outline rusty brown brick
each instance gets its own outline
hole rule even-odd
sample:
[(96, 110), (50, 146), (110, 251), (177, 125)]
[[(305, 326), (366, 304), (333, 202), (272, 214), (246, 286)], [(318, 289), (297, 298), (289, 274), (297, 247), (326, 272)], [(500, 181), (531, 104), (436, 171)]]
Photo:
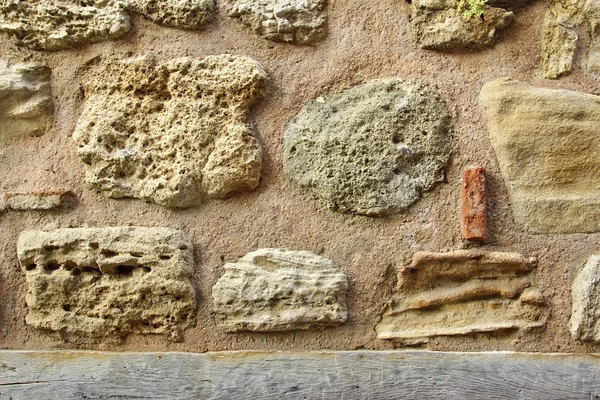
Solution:
[(485, 187), (485, 167), (470, 167), (465, 169), (462, 174), (461, 210), (462, 230), (462, 237), (467, 240), (485, 242), (488, 236), (487, 229), (486, 192)]

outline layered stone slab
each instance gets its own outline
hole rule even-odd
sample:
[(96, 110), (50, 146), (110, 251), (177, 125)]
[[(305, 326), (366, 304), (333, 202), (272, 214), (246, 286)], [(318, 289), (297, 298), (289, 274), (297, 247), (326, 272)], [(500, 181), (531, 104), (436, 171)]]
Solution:
[(479, 100), (485, 111), (489, 136), (497, 157), (508, 191), (515, 221), (524, 230), (537, 233), (561, 233), (594, 232), (600, 230), (600, 151), (600, 136), (598, 128), (600, 121), (600, 97), (578, 92), (538, 88), (511, 79), (500, 79), (484, 84)]
[(381, 79), (351, 88), (341, 93), (318, 98), (305, 104), (297, 116), (291, 118), (284, 132), (284, 171), (289, 178), (306, 188), (327, 207), (333, 210), (369, 215), (390, 214), (405, 210), (421, 198), (422, 192), (432, 189), (436, 184), (444, 179), (444, 168), (451, 154), (451, 118), (445, 103), (434, 89), (427, 84), (397, 79)]
[(28, 287), (26, 298), (28, 309), (26, 324), (48, 331), (67, 341), (78, 343), (118, 343), (130, 333), (148, 334), (168, 333), (173, 340), (182, 340), (183, 330), (192, 325), (195, 319), (195, 297), (192, 279), (194, 263), (191, 243), (181, 231), (168, 228), (113, 227), (109, 228), (78, 228), (49, 231), (25, 231), (20, 235), (17, 246), (19, 262), (25, 275)]
[(600, 255), (592, 255), (575, 278), (572, 284), (571, 294), (572, 296), (572, 311), (569, 326), (571, 334), (574, 339), (595, 342), (600, 342)]
[(548, 313), (542, 293), (533, 287), (530, 272), (536, 267), (536, 261), (516, 253), (488, 252), (477, 250), (457, 250), (446, 253), (419, 252), (414, 255), (412, 264), (403, 268), (398, 274), (398, 285), (392, 298), (383, 311), (382, 319), (376, 328), (378, 338), (412, 344), (427, 342), (429, 338), (439, 336), (451, 336), (543, 327)]
[(188, 207), (196, 205), (209, 198), (222, 198), (236, 191), (254, 189), (258, 184), (262, 163), (261, 150), (248, 121), (248, 109), (263, 96), (266, 74), (258, 63), (245, 57), (229, 55), (218, 55), (199, 59), (179, 58), (161, 62), (145, 57), (103, 61), (89, 72), (84, 79), (85, 103), (73, 135), (79, 157), (84, 164), (86, 183), (113, 198), (134, 197), (169, 207)]
[(15, 63), (8, 60), (0, 59), (0, 143), (5, 143), (17, 139), (33, 136), (40, 136), (44, 134), (50, 129), (53, 119), (53, 102), (51, 90), (51, 72), (49, 68), (41, 64), (35, 63)]
[(338, 325), (346, 321), (348, 314), (346, 303), (347, 277), (329, 260), (306, 251), (292, 251), (276, 249), (261, 249), (247, 254), (236, 262), (225, 264), (225, 272), (214, 286), (212, 292), (214, 308), (219, 326), (228, 332), (249, 331), (278, 331), (321, 328)]

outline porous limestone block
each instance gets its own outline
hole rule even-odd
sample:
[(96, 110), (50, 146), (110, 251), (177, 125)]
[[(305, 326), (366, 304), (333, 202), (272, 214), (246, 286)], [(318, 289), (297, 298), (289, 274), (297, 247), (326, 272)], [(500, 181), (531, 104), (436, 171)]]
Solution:
[(501, 8), (486, 6), (483, 19), (477, 16), (467, 19), (462, 11), (457, 10), (455, 0), (413, 0), (411, 4), (411, 16), (410, 20), (414, 38), (417, 44), (423, 49), (440, 50), (448, 50), (460, 48), (469, 48), (478, 49), (492, 46), (496, 40), (497, 32), (507, 27), (514, 20), (514, 14)]
[(195, 296), (192, 281), (194, 263), (191, 243), (181, 231), (168, 228), (111, 227), (107, 228), (78, 228), (49, 231), (24, 231), (19, 238), (17, 248), (19, 261), (26, 278), (28, 288), (26, 298), (28, 309), (26, 323), (34, 327), (52, 332), (66, 341), (77, 343), (118, 343), (130, 333), (143, 334), (156, 334), (169, 333), (172, 340), (183, 340), (183, 329), (192, 325), (195, 319)]
[(65, 208), (71, 206), (75, 201), (75, 197), (74, 193), (68, 190), (45, 190), (43, 191), (21, 192), (7, 192), (4, 196), (4, 203), (2, 208), (9, 210), (21, 211), (36, 210), (48, 210), (60, 208)]
[(214, 286), (212, 293), (217, 322), (226, 332), (251, 331), (279, 331), (321, 328), (338, 325), (346, 321), (348, 314), (346, 305), (347, 277), (329, 260), (306, 251), (291, 251), (276, 249), (261, 249), (247, 254), (236, 262), (225, 264), (225, 272)]
[(571, 334), (574, 339), (586, 341), (600, 342), (600, 255), (591, 255), (582, 270), (578, 273), (573, 282), (571, 291), (572, 297), (572, 311), (569, 323), (569, 327)]
[(229, 13), (231, 17), (239, 19), (244, 25), (248, 26), (258, 35), (273, 41), (293, 43), (304, 45), (313, 45), (325, 38), (327, 26), (326, 0), (237, 0)]
[(166, 26), (184, 29), (200, 29), (212, 21), (215, 15), (215, 0), (129, 0), (130, 3), (129, 8), (144, 15), (155, 23)]
[(14, 36), (18, 44), (38, 50), (61, 50), (84, 44), (116, 39), (130, 30), (129, 18), (124, 9), (125, 0), (31, 0), (27, 1), (17, 0), (3, 0), (0, 4), (0, 29)]
[(412, 344), (427, 342), (431, 337), (464, 335), (541, 327), (545, 325), (548, 313), (543, 296), (540, 291), (532, 287), (530, 272), (536, 267), (536, 260), (516, 253), (488, 252), (477, 250), (458, 250), (445, 253), (416, 252), (412, 264), (403, 268), (398, 274), (398, 285), (392, 298), (384, 310), (381, 322), (376, 326), (377, 338)]
[(579, 92), (538, 88), (507, 78), (486, 83), (481, 92), (480, 101), (485, 111), (489, 136), (497, 157), (507, 187), (515, 221), (524, 230), (536, 233), (562, 233), (595, 232), (600, 230), (600, 154), (600, 138), (598, 127), (600, 120), (600, 97)]
[(85, 168), (85, 179), (90, 186), (114, 198), (133, 197), (170, 207), (188, 207), (196, 205), (208, 198), (223, 198), (235, 191), (255, 189), (259, 182), (262, 160), (260, 147), (247, 120), (250, 107), (263, 96), (266, 75), (258, 63), (245, 57), (230, 55), (218, 55), (199, 59), (179, 58), (164, 62), (158, 62), (146, 57), (104, 61), (92, 68), (84, 80), (85, 103), (73, 135), (78, 154)]
[(46, 133), (51, 127), (53, 118), (53, 103), (50, 80), (51, 72), (48, 67), (34, 63), (14, 63), (10, 61), (0, 59), (0, 143), (30, 136), (40, 136)]
[(451, 153), (451, 118), (445, 103), (431, 87), (423, 83), (406, 81), (399, 79), (383, 79), (369, 82), (349, 89), (341, 93), (318, 98), (305, 104), (300, 113), (289, 121), (284, 134), (284, 171), (289, 178), (311, 191), (313, 195), (330, 209), (368, 215), (382, 215), (404, 210), (421, 198), (421, 191), (431, 190), (436, 184), (444, 179), (444, 168)]

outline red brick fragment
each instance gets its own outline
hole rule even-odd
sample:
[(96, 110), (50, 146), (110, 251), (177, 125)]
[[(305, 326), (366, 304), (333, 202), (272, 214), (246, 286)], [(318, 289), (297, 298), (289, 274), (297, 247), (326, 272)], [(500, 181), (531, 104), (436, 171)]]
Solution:
[(485, 178), (485, 167), (471, 167), (465, 169), (462, 174), (461, 208), (462, 230), (462, 237), (467, 240), (485, 242), (488, 236), (487, 229), (487, 220)]

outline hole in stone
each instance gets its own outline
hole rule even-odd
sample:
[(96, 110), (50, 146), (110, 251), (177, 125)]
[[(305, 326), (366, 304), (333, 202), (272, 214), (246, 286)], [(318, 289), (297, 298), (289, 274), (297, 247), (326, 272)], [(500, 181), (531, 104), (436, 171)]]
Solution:
[(60, 263), (59, 265), (56, 261), (52, 261), (48, 263), (47, 263), (45, 267), (46, 271), (51, 272), (52, 272), (60, 268)]
[(87, 273), (92, 273), (97, 271), (98, 270), (90, 266), (85, 266), (82, 268), (82, 272)]
[(171, 258), (171, 256), (167, 255), (161, 255), (158, 257), (162, 260), (170, 260)]
[(108, 257), (113, 257), (117, 255), (118, 253), (111, 250), (106, 249), (102, 249), (100, 253), (105, 256)]
[(99, 248), (99, 244), (95, 242), (91, 242), (90, 244), (89, 242), (89, 247), (94, 249), (98, 249)]
[(67, 271), (71, 271), (75, 268), (78, 267), (77, 264), (72, 261), (66, 261), (63, 266), (63, 268)]
[(296, 151), (296, 147), (294, 146), (293, 145), (290, 149), (290, 154), (294, 154)]
[(82, 271), (78, 268), (74, 268), (72, 271), (72, 275), (79, 276), (77, 275), (81, 275)]
[(134, 266), (122, 265), (118, 265), (116, 269), (116, 274), (126, 276), (131, 274), (135, 268)]
[(220, 258), (221, 262), (224, 262), (225, 259), (224, 255), (221, 255)]
[(58, 249), (58, 247), (57, 246), (49, 245), (48, 246), (44, 246), (44, 250), (47, 251), (53, 251)]
[(156, 322), (158, 323), (155, 323), (151, 326), (154, 326), (152, 327), (156, 329), (161, 327), (162, 325), (163, 324)]
[(180, 247), (179, 245), (179, 250), (186, 250), (189, 248), (185, 245), (181, 245)]
[(67, 312), (70, 312), (71, 310), (71, 306), (69, 304), (65, 304), (64, 306), (63, 304), (63, 310)]
[(141, 253), (133, 253), (133, 252), (129, 254), (133, 257), (139, 258), (143, 256), (142, 255)]
[(141, 267), (143, 268), (144, 272), (148, 273), (151, 272), (151, 268), (146, 266)]
[(33, 264), (30, 264), (26, 265), (25, 269), (28, 271), (29, 271), (33, 270), (37, 268), (37, 266), (34, 262)]
[(392, 141), (394, 144), (398, 144), (400, 141), (399, 137), (395, 135), (392, 137)]

